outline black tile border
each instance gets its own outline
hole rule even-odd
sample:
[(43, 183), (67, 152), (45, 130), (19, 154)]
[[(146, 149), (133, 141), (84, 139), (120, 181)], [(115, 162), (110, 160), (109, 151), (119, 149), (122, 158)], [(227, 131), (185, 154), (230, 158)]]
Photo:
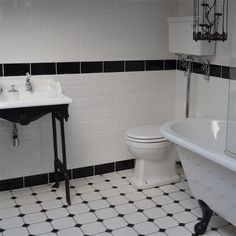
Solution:
[[(99, 165), (83, 167), (79, 168), (69, 169), (68, 172), (70, 179), (74, 179), (91, 176), (104, 174), (122, 170), (133, 169), (134, 167), (135, 160), (131, 159), (127, 160), (108, 163), (107, 163)], [(49, 183), (53, 183), (55, 181), (53, 172), (49, 172), (51, 173), (46, 173), (28, 176), (15, 178), (11, 179), (0, 180), (0, 192), (3, 191), (11, 190), (20, 188), (27, 187), (35, 186)], [(59, 179), (61, 181), (63, 180), (63, 176), (61, 175), (60, 174)]]
[[(177, 70), (185, 71), (181, 64), (179, 60), (168, 59), (166, 60), (140, 60), (100, 61), (92, 61), (70, 62), (54, 62), (32, 63), (12, 63), (0, 64), (0, 76), (24, 76), (27, 72), (33, 75), (50, 75), (73, 74), (102, 73), (134, 72), (147, 71)], [(218, 65), (210, 64), (210, 75), (213, 76), (225, 79), (230, 79), (230, 70), (231, 70), (229, 66)], [(193, 64), (193, 73), (204, 74), (201, 67), (201, 63), (195, 62)]]

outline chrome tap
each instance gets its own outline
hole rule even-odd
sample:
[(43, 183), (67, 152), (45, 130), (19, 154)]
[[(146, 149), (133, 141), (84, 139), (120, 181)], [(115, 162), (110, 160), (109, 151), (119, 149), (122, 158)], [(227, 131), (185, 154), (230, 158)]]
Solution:
[(25, 87), (26, 85), (26, 91), (28, 91), (32, 93), (33, 92), (33, 88), (30, 80), (31, 76), (29, 73), (26, 73), (26, 82)]

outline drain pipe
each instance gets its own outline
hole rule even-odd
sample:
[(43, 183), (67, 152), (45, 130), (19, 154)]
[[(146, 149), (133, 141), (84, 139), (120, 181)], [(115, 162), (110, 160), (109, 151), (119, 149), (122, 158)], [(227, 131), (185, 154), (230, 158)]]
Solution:
[(187, 78), (187, 83), (186, 100), (186, 106), (185, 117), (188, 118), (189, 118), (190, 112), (190, 96), (191, 84), (191, 80), (192, 66), (193, 58), (192, 56), (188, 56), (186, 60), (187, 66), (186, 76)]
[(13, 132), (12, 130), (13, 145), (14, 147), (18, 147), (19, 145), (19, 132), (17, 126), (17, 124), (15, 123), (13, 123)]

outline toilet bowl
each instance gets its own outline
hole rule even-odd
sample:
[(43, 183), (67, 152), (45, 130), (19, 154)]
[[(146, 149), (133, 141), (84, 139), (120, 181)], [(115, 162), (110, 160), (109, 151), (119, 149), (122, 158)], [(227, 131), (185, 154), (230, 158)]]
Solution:
[(160, 133), (160, 126), (141, 126), (129, 129), (126, 133), (125, 139), (129, 150), (136, 158), (134, 173), (134, 175), (131, 179), (131, 184), (137, 188), (142, 189), (149, 188), (166, 184), (173, 183), (179, 181), (179, 177), (175, 171), (175, 162), (177, 153), (173, 144), (169, 141), (164, 138)]

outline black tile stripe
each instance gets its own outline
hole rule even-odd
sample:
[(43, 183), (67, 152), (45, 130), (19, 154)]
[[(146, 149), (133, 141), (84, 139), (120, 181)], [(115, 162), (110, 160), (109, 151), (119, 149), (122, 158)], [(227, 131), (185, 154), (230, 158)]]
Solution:
[(210, 65), (210, 76), (221, 77), (222, 77), (222, 66), (218, 65)]
[(96, 62), (81, 62), (81, 73), (102, 73), (103, 71), (103, 62), (98, 61)]
[(80, 62), (58, 62), (57, 64), (56, 62), (57, 68), (57, 74), (79, 74), (80, 72)]
[(22, 76), (26, 74), (26, 73), (30, 73), (30, 64), (26, 63), (18, 63), (16, 64), (4, 64), (4, 76)]
[(137, 61), (125, 61), (125, 71), (129, 72), (136, 71), (144, 71), (145, 67), (145, 64), (143, 60), (139, 60)]
[(157, 70), (164, 70), (164, 60), (147, 60), (146, 63), (146, 71)]
[(230, 67), (226, 66), (222, 66), (222, 78), (229, 79), (230, 79)]
[(104, 64), (104, 72), (124, 72), (125, 68), (125, 62), (123, 61), (105, 61)]
[[(90, 166), (79, 168), (72, 169), (68, 170), (68, 174), (70, 178), (71, 179), (75, 179), (83, 177), (87, 177), (91, 176), (113, 172), (115, 171), (115, 165), (116, 167), (116, 171), (130, 169), (134, 168), (134, 159), (130, 159), (130, 160), (121, 161), (103, 164), (94, 166)], [(0, 180), (0, 192), (3, 191), (9, 190), (26, 187), (33, 186), (55, 182), (55, 176), (54, 172), (52, 173), (46, 173), (35, 175), (4, 180)], [(63, 177), (60, 173), (59, 178), (59, 180), (62, 181), (65, 179)], [(94, 171), (95, 168), (95, 173)]]
[(165, 60), (164, 67), (165, 70), (176, 70), (177, 68), (177, 61), (175, 60)]
[(200, 63), (195, 62), (194, 61), (193, 66), (192, 70), (193, 68), (193, 73), (201, 74), (205, 74), (205, 73), (202, 69), (202, 64)]
[(56, 74), (56, 63), (32, 63), (31, 66), (31, 74), (34, 75), (45, 75)]

